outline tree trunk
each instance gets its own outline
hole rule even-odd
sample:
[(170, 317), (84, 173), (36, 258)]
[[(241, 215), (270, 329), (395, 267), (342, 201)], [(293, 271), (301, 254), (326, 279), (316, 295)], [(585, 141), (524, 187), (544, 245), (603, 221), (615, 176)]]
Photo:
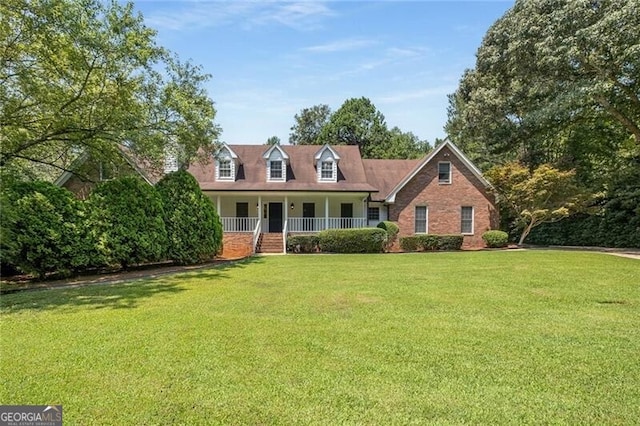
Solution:
[(522, 233), (518, 243), (519, 246), (522, 245), (525, 239), (528, 235), (535, 224), (535, 221), (532, 220), (525, 228)]

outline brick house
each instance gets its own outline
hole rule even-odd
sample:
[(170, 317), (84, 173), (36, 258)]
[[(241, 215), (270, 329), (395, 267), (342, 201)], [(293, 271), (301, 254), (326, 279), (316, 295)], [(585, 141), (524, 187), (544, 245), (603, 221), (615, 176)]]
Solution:
[(447, 234), (463, 234), (463, 248), (483, 248), (482, 233), (497, 226), (497, 213), (489, 185), (475, 165), (448, 139), (421, 160), (376, 160), (362, 159), (357, 146), (307, 146), (223, 145), (209, 164), (191, 166), (188, 171), (195, 176), (205, 194), (213, 200), (223, 223), (225, 254), (247, 255), (257, 251), (283, 252), (287, 235), (299, 233), (309, 234), (332, 228), (373, 227), (384, 219), (398, 223), (401, 237), (418, 233)]
[[(399, 237), (421, 233), (442, 234), (460, 234), (464, 236), (463, 248), (483, 248), (482, 233), (498, 226), (498, 218), (490, 186), (481, 173), (454, 144), (446, 140), (421, 160), (400, 160), (362, 159), (357, 146), (303, 145), (296, 146), (234, 145), (223, 144), (207, 164), (192, 164), (188, 170), (197, 180), (202, 190), (213, 202), (221, 218), (223, 229), (224, 257), (246, 256), (256, 252), (284, 252), (287, 235), (317, 233), (323, 229), (373, 227), (383, 220), (395, 221), (400, 229)], [(56, 182), (84, 198), (96, 181), (127, 173), (139, 173), (150, 185), (158, 181), (160, 175), (144, 173), (144, 168), (129, 160), (118, 170), (105, 172), (105, 168), (81, 158), (78, 167), (89, 179), (83, 179), (70, 173), (63, 174)], [(175, 170), (177, 165), (168, 163), (165, 171)]]

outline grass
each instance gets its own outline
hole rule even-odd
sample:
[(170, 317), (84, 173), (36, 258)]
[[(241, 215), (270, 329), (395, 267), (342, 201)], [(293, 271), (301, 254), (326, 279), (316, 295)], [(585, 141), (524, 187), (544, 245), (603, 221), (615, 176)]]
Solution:
[(631, 424), (640, 420), (640, 261), (595, 253), (548, 251), (384, 255), (310, 255), (255, 258), (237, 265), (116, 285), (18, 293), (1, 297), (0, 404), (63, 404), (65, 424), (410, 424), (510, 423)]

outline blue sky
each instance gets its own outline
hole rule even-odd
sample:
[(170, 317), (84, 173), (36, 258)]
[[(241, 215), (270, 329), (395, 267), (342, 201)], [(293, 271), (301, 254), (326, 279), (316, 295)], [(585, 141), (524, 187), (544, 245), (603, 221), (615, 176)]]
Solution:
[(147, 26), (157, 29), (159, 44), (175, 52), (183, 60), (190, 59), (213, 77), (205, 86), (217, 109), (216, 121), (223, 129), (221, 141), (234, 144), (261, 144), (273, 135), (287, 143), (294, 116), (303, 108), (327, 103), (334, 112), (348, 98), (365, 96), (385, 115), (389, 128), (396, 126), (432, 143), (436, 137), (443, 137), (448, 105), (447, 95), (455, 91), (464, 69), (474, 67), (476, 51), (487, 29), (513, 5), (513, 1), (233, 1), (137, 1), (135, 7), (144, 15)]

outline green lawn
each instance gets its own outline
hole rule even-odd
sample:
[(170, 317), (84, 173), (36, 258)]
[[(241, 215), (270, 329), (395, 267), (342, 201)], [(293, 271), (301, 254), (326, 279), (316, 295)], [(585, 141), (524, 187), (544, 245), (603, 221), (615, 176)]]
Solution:
[(633, 424), (640, 420), (640, 261), (596, 253), (549, 251), (494, 251), (392, 255), (308, 255), (254, 258), (246, 262), (203, 271), (117, 285), (29, 292), (1, 296), (0, 404), (63, 404), (65, 424), (423, 424), (498, 423)]

